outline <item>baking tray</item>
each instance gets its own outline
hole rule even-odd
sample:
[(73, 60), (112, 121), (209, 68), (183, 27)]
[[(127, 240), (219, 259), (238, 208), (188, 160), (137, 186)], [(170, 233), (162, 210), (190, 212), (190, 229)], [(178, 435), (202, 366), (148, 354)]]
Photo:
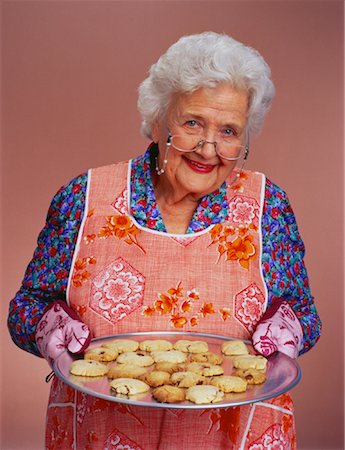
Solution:
[[(132, 405), (161, 408), (190, 409), (202, 409), (232, 407), (263, 401), (278, 396), (291, 389), (301, 380), (301, 370), (297, 362), (283, 353), (277, 352), (268, 357), (265, 383), (258, 385), (248, 385), (245, 393), (230, 393), (225, 395), (222, 401), (212, 404), (197, 405), (188, 401), (174, 404), (160, 403), (153, 399), (149, 391), (144, 394), (129, 397), (125, 396), (117, 396), (112, 393), (110, 387), (110, 380), (105, 376), (96, 378), (75, 376), (70, 374), (69, 370), (72, 362), (77, 359), (82, 359), (81, 355), (76, 356), (65, 350), (57, 359), (54, 364), (54, 372), (60, 379), (73, 388), (86, 394), (110, 401), (124, 403)], [(220, 346), (224, 341), (236, 339), (234, 338), (210, 334), (187, 332), (139, 332), (115, 335), (93, 339), (89, 348), (95, 347), (113, 339), (130, 339), (140, 342), (146, 339), (165, 339), (173, 343), (180, 339), (201, 340), (208, 342), (209, 351), (220, 354)], [(223, 355), (224, 359), (223, 366), (225, 374), (231, 374), (232, 370), (231, 358)], [(255, 353), (249, 341), (244, 341), (249, 349), (250, 353)], [(109, 365), (117, 364), (112, 361)]]

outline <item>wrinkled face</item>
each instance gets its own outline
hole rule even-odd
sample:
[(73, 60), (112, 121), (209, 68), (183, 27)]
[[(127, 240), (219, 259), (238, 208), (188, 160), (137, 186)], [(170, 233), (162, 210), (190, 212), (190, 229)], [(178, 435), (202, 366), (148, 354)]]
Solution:
[[(190, 94), (184, 94), (176, 95), (167, 111), (166, 118), (154, 124), (152, 135), (154, 142), (158, 143), (159, 148), (158, 167), (162, 167), (166, 149), (168, 130), (174, 135), (189, 134), (193, 133), (210, 142), (218, 142), (224, 137), (233, 136), (234, 141), (245, 145), (245, 128), (247, 119), (248, 101), (248, 93), (244, 90), (236, 89), (227, 83), (223, 83), (214, 88), (201, 88)], [(190, 195), (197, 199), (212, 192), (219, 187), (235, 168), (236, 162), (222, 159), (217, 154), (213, 144), (207, 143), (190, 153), (183, 153), (171, 146), (168, 153), (168, 161), (165, 173), (158, 178), (157, 183), (162, 183), (180, 195)]]

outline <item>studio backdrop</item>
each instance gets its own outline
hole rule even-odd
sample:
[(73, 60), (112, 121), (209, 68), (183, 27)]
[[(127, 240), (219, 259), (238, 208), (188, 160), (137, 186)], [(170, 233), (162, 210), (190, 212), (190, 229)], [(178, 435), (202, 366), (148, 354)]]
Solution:
[(180, 36), (209, 30), (226, 33), (259, 51), (271, 67), (277, 92), (262, 133), (251, 142), (251, 153), (248, 167), (263, 172), (286, 191), (292, 204), (307, 251), (305, 260), (315, 301), (323, 323), (322, 338), (315, 348), (299, 359), (303, 373), (302, 380), (293, 391), (296, 409), (298, 448), (302, 450), (326, 450), (343, 448), (343, 239), (343, 160), (342, 151), (343, 129), (343, 1), (46, 1), (3, 1), (2, 6), (2, 50), (3, 149), (2, 160), (3, 198), (3, 287), (1, 300), (2, 340), (2, 449), (36, 450), (43, 448), (45, 417), (49, 386), (44, 380), (50, 369), (45, 360), (32, 356), (14, 346), (6, 330), (7, 305), (19, 288), (26, 267), (31, 257), (51, 199), (59, 187), (87, 169), (127, 159), (142, 153), (149, 142), (140, 135), (140, 118), (136, 108), (138, 84), (147, 76), (148, 68)]

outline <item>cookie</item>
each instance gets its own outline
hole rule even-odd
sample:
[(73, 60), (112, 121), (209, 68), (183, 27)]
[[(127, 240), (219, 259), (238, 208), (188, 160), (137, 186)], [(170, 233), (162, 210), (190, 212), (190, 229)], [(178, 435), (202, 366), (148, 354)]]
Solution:
[(222, 353), (229, 356), (236, 355), (245, 355), (249, 354), (249, 351), (246, 345), (243, 341), (239, 340), (229, 340), (231, 341), (227, 341), (222, 344), (221, 349)]
[(96, 348), (89, 349), (85, 352), (84, 357), (84, 359), (89, 360), (93, 360), (101, 362), (106, 362), (115, 361), (118, 355), (118, 353), (116, 350), (102, 347), (94, 347)]
[(181, 402), (185, 400), (185, 390), (181, 388), (174, 386), (165, 385), (157, 388), (152, 391), (152, 397), (159, 402), (164, 403), (177, 403)]
[(237, 356), (233, 358), (233, 365), (235, 368), (247, 370), (245, 369), (253, 369), (264, 370), (266, 367), (267, 363), (267, 359), (264, 357), (260, 355), (243, 355), (241, 356)]
[(245, 369), (247, 370), (241, 369), (239, 369), (235, 371), (234, 375), (243, 378), (248, 384), (253, 385), (260, 384), (264, 383), (266, 379), (266, 375), (265, 374), (262, 370), (252, 369)]
[(203, 384), (204, 380), (204, 377), (195, 373), (189, 371), (186, 371), (182, 372), (177, 372), (171, 375), (171, 383), (181, 388), (188, 388), (197, 385)]
[(185, 370), (185, 365), (183, 364), (177, 364), (169, 362), (163, 361), (161, 362), (157, 362), (155, 366), (155, 369), (159, 371), (164, 371), (170, 373), (168, 374), (172, 374), (176, 372), (183, 371)]
[(208, 385), (203, 385), (201, 386), (194, 386), (189, 388), (186, 393), (186, 399), (196, 404), (207, 404), (219, 402), (224, 398), (224, 392), (218, 388), (214, 386)]
[(190, 356), (190, 361), (193, 362), (198, 362), (202, 363), (206, 362), (217, 365), (221, 365), (223, 361), (223, 357), (222, 356), (209, 351), (204, 353), (194, 354)]
[(162, 351), (152, 352), (151, 354), (153, 358), (156, 363), (161, 362), (168, 362), (176, 364), (184, 363), (186, 360), (186, 354), (180, 351), (172, 350), (168, 351)]
[(111, 381), (110, 386), (112, 391), (117, 394), (128, 395), (135, 395), (146, 392), (150, 389), (149, 385), (144, 382), (140, 380), (129, 378), (119, 378)]
[(138, 366), (131, 364), (119, 364), (110, 368), (108, 372), (108, 378), (114, 379), (119, 378), (138, 378), (146, 373), (147, 371), (148, 370), (143, 367)]
[(85, 387), (85, 383), (88, 383), (88, 386), (91, 387), (93, 383), (97, 383), (102, 380), (104, 379), (104, 375), (100, 376), (87, 377), (87, 376), (74, 375), (70, 374), (68, 378), (70, 382), (77, 386), (79, 386), (83, 388)]
[(123, 353), (119, 355), (116, 361), (120, 364), (124, 364), (126, 363), (136, 365), (141, 367), (145, 367), (150, 366), (154, 364), (154, 361), (152, 357), (148, 355), (143, 352), (138, 351), (136, 352), (129, 352)]
[(117, 339), (115, 340), (109, 341), (103, 344), (102, 343), (102, 347), (108, 348), (116, 350), (120, 355), (120, 353), (129, 352), (135, 352), (139, 347), (139, 343), (136, 341), (124, 339)]
[(170, 342), (166, 340), (143, 340), (139, 345), (140, 350), (151, 352), (156, 351), (163, 351), (172, 350), (174, 345)]
[(192, 362), (186, 366), (186, 369), (199, 375), (206, 376), (215, 376), (224, 374), (224, 370), (221, 366), (217, 365), (213, 365), (209, 363), (204, 363)]
[(234, 392), (238, 393), (241, 392), (245, 392), (247, 387), (247, 382), (243, 379), (237, 376), (224, 375), (222, 376), (212, 377), (208, 382), (212, 385), (217, 387), (226, 393)]
[(144, 381), (146, 383), (151, 387), (155, 388), (163, 385), (167, 385), (170, 384), (170, 374), (167, 372), (161, 371), (157, 371), (153, 371), (145, 374), (141, 376), (140, 375), (140, 380)]
[(70, 369), (70, 373), (74, 375), (90, 377), (94, 377), (106, 375), (108, 371), (108, 367), (100, 362), (92, 360), (77, 360), (72, 362)]
[(179, 351), (196, 354), (206, 352), (208, 351), (208, 343), (201, 341), (183, 340), (179, 340), (174, 344), (174, 348)]

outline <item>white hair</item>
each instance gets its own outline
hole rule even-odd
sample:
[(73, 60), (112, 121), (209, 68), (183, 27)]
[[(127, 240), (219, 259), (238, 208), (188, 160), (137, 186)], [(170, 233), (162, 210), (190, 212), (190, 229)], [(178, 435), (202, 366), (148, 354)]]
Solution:
[(191, 93), (201, 87), (213, 87), (222, 82), (229, 82), (233, 87), (247, 90), (249, 98), (249, 106), (247, 126), (247, 131), (251, 134), (256, 134), (261, 130), (265, 115), (269, 108), (275, 93), (274, 85), (270, 78), (271, 72), (269, 67), (260, 54), (254, 49), (245, 45), (226, 35), (213, 32), (205, 32), (200, 34), (185, 36), (181, 38), (169, 48), (149, 70), (149, 75), (141, 84), (139, 88), (138, 108), (142, 118), (141, 133), (151, 139), (152, 127), (155, 121), (163, 118), (169, 107), (173, 95), (177, 93)]

